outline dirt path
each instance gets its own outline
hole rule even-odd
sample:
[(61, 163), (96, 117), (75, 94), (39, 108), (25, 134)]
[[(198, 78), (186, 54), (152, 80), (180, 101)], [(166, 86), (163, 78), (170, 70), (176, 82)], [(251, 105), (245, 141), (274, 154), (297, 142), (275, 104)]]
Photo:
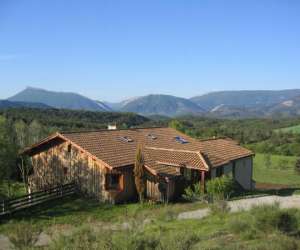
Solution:
[[(242, 200), (231, 201), (227, 202), (230, 209), (230, 212), (237, 212), (241, 210), (246, 210), (244, 211), (250, 210), (253, 206), (262, 205), (270, 205), (276, 203), (278, 203), (281, 208), (300, 208), (300, 195), (294, 195), (290, 196), (283, 197), (279, 196), (267, 196), (255, 198), (241, 199)], [(209, 207), (204, 209), (201, 209), (193, 211), (185, 212), (181, 213), (178, 215), (178, 219), (200, 219), (205, 217), (209, 215), (210, 211)]]

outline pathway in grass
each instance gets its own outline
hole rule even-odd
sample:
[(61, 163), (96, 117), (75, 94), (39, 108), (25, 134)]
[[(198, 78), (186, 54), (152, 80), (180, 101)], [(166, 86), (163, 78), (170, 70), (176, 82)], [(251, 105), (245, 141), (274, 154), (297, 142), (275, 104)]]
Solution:
[[(253, 198), (243, 199), (234, 201), (230, 201), (227, 203), (230, 210), (230, 212), (247, 211), (256, 206), (278, 204), (280, 208), (300, 208), (300, 195), (296, 195), (284, 197), (278, 196), (272, 195), (274, 196), (268, 196)], [(178, 219), (201, 219), (209, 215), (210, 211), (209, 207), (204, 209), (199, 209), (199, 210), (180, 213), (178, 216)]]

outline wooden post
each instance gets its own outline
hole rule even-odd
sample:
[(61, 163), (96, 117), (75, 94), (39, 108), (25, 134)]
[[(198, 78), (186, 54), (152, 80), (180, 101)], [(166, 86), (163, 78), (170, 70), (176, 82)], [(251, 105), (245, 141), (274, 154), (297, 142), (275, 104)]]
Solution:
[(205, 189), (205, 171), (200, 171), (201, 177), (200, 186), (201, 184), (201, 189), (204, 193)]
[(5, 207), (5, 200), (3, 200), (2, 205), (2, 212), (4, 215), (6, 211), (4, 210), (6, 210)]

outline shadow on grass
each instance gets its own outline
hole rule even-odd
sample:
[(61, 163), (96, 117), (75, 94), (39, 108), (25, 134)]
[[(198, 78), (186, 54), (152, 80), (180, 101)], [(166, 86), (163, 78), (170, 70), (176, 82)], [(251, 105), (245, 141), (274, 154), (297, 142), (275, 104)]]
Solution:
[(12, 219), (16, 220), (49, 219), (53, 217), (62, 217), (68, 215), (72, 215), (76, 216), (76, 214), (88, 213), (93, 214), (93, 213), (111, 209), (112, 205), (108, 204), (102, 204), (95, 200), (80, 197), (76, 195), (73, 195), (68, 197), (47, 202), (16, 212), (1, 218), (1, 221), (6, 221)]
[(268, 196), (273, 195), (285, 197), (283, 196), (290, 196), (296, 194), (300, 194), (300, 188), (282, 188), (280, 189), (256, 189), (252, 191), (242, 192), (237, 194), (232, 197), (232, 200), (239, 199), (255, 197)]
[(253, 191), (256, 192), (258, 194), (276, 195), (281, 196), (290, 196), (296, 193), (298, 193), (300, 192), (300, 188), (284, 188), (280, 189), (276, 189), (262, 190), (257, 190)]

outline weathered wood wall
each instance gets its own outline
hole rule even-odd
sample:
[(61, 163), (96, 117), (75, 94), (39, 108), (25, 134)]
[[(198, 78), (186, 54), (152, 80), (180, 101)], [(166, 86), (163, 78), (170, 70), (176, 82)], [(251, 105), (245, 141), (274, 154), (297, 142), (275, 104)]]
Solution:
[(168, 201), (172, 201), (175, 197), (175, 182), (176, 181), (172, 180), (167, 181), (169, 182), (159, 181), (155, 179), (156, 178), (146, 179), (146, 197), (153, 200), (165, 202)]
[(132, 171), (132, 169), (128, 168), (117, 172), (124, 174), (124, 189), (117, 191), (107, 191), (105, 188), (105, 174), (109, 173), (109, 170), (99, 162), (94, 160), (88, 155), (75, 147), (71, 146), (68, 142), (60, 142), (42, 150), (32, 156), (32, 163), (34, 171), (34, 175), (31, 179), (33, 180), (31, 187), (32, 191), (44, 189), (58, 185), (68, 183), (74, 181), (80, 190), (84, 195), (98, 199), (100, 201), (121, 202), (133, 199), (135, 194), (135, 189)]

